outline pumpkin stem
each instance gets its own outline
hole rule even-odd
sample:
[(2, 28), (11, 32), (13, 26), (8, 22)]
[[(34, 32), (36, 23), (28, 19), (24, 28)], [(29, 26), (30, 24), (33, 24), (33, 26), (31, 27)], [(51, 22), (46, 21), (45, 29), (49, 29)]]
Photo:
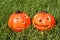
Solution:
[(41, 12), (48, 13), (47, 11), (43, 11)]
[(16, 13), (22, 13), (22, 11), (18, 10), (17, 9)]

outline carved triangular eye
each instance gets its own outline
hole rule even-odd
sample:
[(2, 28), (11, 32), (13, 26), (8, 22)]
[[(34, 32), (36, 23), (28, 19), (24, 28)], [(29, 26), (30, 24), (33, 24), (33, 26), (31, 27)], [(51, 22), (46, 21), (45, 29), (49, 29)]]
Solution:
[(15, 19), (20, 19), (18, 17)]
[(26, 14), (25, 17), (27, 18)]
[(39, 21), (40, 22), (42, 22), (41, 18)]
[(50, 17), (48, 15), (47, 20), (51, 21), (50, 20)]
[(23, 24), (25, 24), (25, 21), (22, 21)]
[(49, 20), (49, 18), (46, 19)]
[(18, 16), (16, 19), (17, 22), (20, 22), (20, 18)]
[(27, 14), (26, 16), (25, 14), (25, 18), (28, 18)]

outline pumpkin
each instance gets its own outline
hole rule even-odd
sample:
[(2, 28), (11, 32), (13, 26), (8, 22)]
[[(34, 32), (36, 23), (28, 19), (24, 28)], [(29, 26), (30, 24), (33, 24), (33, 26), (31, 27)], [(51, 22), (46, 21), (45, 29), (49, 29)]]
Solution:
[(56, 23), (55, 19), (52, 15), (47, 12), (41, 12), (37, 13), (32, 19), (32, 22), (35, 28), (36, 28), (41, 31), (46, 31), (50, 30), (54, 27)]
[(31, 23), (30, 17), (24, 12), (16, 11), (18, 12), (13, 12), (8, 21), (8, 24), (9, 28), (17, 32), (20, 32), (24, 29), (28, 28)]

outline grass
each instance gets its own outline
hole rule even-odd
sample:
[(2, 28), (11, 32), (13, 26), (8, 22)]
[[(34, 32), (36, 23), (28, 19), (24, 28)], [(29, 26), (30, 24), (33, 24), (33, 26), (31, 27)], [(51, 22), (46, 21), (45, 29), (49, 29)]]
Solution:
[[(0, 40), (60, 40), (60, 0), (0, 0)], [(38, 12), (44, 11), (48, 11), (49, 13), (55, 17), (57, 25), (56, 23), (56, 25), (53, 29), (47, 32), (46, 31), (42, 37), (41, 32), (42, 31), (38, 31), (37, 29), (35, 29), (33, 25), (29, 25), (31, 26), (25, 30), (23, 30), (23, 31), (18, 33), (13, 31), (9, 29), (7, 23), (8, 25), (8, 21), (9, 17), (12, 13), (13, 12), (17, 11), (15, 10), (20, 10), (26, 12), (30, 17), (31, 18)]]

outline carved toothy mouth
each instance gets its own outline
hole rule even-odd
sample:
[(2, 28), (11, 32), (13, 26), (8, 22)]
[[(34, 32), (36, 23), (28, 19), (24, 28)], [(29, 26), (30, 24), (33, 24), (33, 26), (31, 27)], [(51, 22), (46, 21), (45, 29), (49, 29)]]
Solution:
[(34, 25), (39, 26), (38, 24), (34, 23)]
[(17, 27), (17, 30), (21, 30), (21, 28), (19, 27)]
[(42, 25), (42, 27), (48, 27), (50, 25)]
[[(41, 25), (41, 27), (45, 27), (46, 28), (50, 26), (48, 25)], [(33, 24), (39, 27), (39, 25), (35, 23)]]

